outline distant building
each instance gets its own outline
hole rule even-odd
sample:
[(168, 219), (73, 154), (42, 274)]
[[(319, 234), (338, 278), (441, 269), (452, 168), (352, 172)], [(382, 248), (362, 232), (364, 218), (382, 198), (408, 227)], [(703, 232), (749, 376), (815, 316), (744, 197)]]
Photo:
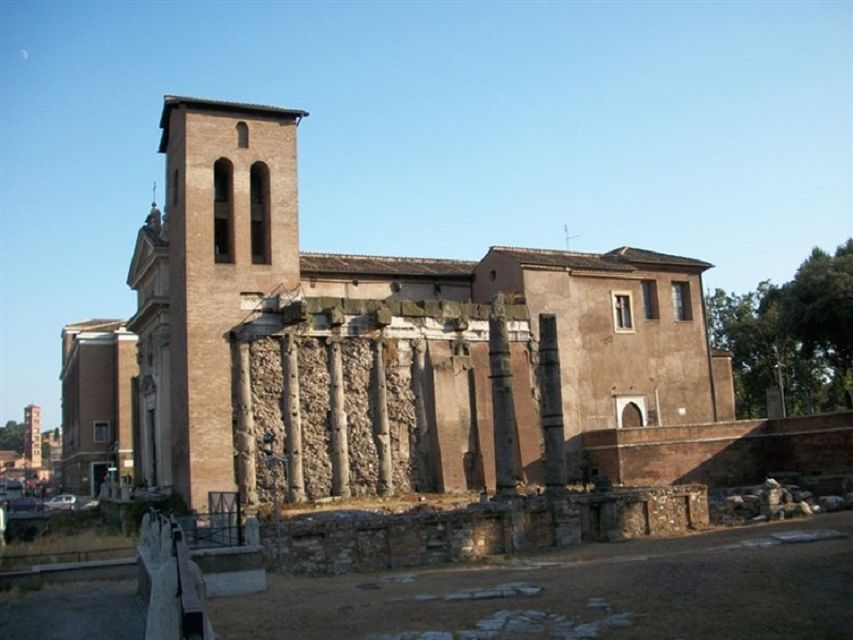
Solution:
[(101, 484), (108, 476), (110, 470), (114, 469), (117, 477), (133, 475), (132, 418), (132, 382), (138, 371), (136, 359), (137, 336), (126, 330), (124, 320), (89, 320), (66, 325), (62, 332), (62, 367), (60, 378), (62, 385), (62, 482), (65, 491), (81, 495), (97, 496)]
[(24, 412), (25, 431), (24, 454), (29, 463), (32, 468), (41, 468), (42, 464), (41, 437), (41, 425), (40, 408), (38, 405), (30, 404), (25, 407)]

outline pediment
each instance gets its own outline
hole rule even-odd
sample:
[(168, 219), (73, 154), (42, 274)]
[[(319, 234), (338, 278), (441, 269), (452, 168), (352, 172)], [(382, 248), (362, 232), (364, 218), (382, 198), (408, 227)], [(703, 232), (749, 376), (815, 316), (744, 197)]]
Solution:
[(127, 283), (130, 287), (135, 289), (136, 285), (153, 266), (159, 260), (166, 260), (168, 257), (168, 246), (159, 243), (153, 239), (149, 231), (144, 227), (139, 230), (131, 261), (127, 279)]

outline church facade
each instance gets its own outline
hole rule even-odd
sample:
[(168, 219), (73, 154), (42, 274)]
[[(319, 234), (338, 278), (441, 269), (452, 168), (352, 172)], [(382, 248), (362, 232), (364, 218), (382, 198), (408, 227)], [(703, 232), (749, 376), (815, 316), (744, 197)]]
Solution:
[(512, 438), (510, 467), (519, 487), (545, 485), (539, 316), (554, 316), (559, 344), (566, 479), (580, 479), (587, 470), (579, 437), (586, 430), (713, 422), (733, 418), (733, 388), (728, 357), (709, 350), (700, 278), (710, 263), (623, 246), (605, 255), (492, 246), (480, 261), (302, 253), (298, 241), (297, 128), (306, 111), (167, 96), (162, 113), (160, 151), (166, 155), (166, 217), (155, 206), (137, 237), (127, 282), (138, 294), (138, 308), (126, 327), (138, 335), (139, 376), (135, 385), (136, 481), (174, 488), (195, 509), (204, 511), (209, 491), (239, 491), (249, 505), (266, 501), (275, 483), (294, 500), (421, 491), (493, 490), (503, 471), (495, 453), (493, 378), (490, 368), (490, 321), (498, 311), (507, 335), (506, 372), (511, 375)]

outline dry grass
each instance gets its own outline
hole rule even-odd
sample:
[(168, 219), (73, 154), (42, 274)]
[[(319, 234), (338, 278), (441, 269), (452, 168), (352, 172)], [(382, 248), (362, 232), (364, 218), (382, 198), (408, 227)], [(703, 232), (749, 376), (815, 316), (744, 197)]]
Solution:
[(49, 533), (32, 541), (14, 541), (7, 545), (0, 555), (0, 570), (6, 571), (24, 569), (37, 564), (48, 564), (62, 562), (74, 562), (103, 559), (133, 555), (137, 541), (137, 537), (131, 537), (96, 528), (88, 528), (76, 532), (62, 533)]

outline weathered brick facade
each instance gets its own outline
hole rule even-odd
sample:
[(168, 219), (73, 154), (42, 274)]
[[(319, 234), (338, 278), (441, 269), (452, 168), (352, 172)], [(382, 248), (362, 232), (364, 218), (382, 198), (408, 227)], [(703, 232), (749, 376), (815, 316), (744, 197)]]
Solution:
[[(697, 260), (626, 248), (600, 255), (493, 247), (481, 262), (299, 253), (296, 130), (304, 111), (167, 96), (161, 120), (168, 186), (164, 220), (153, 210), (139, 237), (127, 282), (139, 292), (139, 310), (130, 323), (140, 334), (141, 375), (137, 395), (140, 455), (136, 480), (173, 487), (196, 509), (204, 510), (208, 492), (240, 489), (250, 503), (268, 500), (279, 457), (302, 479), (280, 488), (295, 496), (368, 495), (419, 490), (456, 491), (484, 487), (515, 493), (515, 484), (545, 484), (537, 343), (539, 313), (555, 314), (560, 348), (563, 422), (569, 478), (581, 479), (580, 435), (590, 428), (713, 421), (731, 382), (722, 365), (713, 367), (704, 325), (701, 273), (711, 265)], [(501, 363), (490, 362), (488, 307), (497, 293), (505, 293), (522, 310)], [(294, 341), (298, 354), (288, 366), (280, 355), (284, 339)], [(285, 433), (298, 422), (298, 451), (290, 451)], [(509, 427), (495, 435), (496, 415), (502, 415)], [(292, 384), (285, 383), (287, 366), (300, 369)], [(301, 309), (300, 300), (318, 300), (319, 309)], [(496, 387), (494, 366), (503, 372)]]

